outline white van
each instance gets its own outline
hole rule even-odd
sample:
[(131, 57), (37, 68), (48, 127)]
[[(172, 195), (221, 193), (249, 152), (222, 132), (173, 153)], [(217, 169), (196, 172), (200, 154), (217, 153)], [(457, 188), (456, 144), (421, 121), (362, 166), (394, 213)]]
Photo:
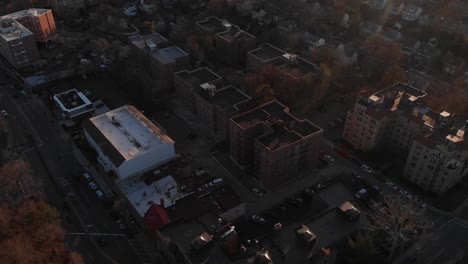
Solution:
[(211, 187), (219, 185), (223, 183), (223, 179), (222, 178), (218, 178), (216, 179), (215, 179), (209, 183), (210, 188)]

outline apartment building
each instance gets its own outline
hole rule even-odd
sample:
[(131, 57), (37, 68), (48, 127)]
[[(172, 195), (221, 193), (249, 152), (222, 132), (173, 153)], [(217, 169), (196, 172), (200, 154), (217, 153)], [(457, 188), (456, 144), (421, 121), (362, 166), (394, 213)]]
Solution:
[(274, 66), (281, 79), (293, 82), (300, 82), (308, 79), (312, 80), (319, 75), (320, 71), (314, 64), (304, 59), (297, 55), (288, 53), (272, 45), (266, 43), (259, 46), (259, 47), (248, 52), (247, 59), (247, 67), (254, 70), (256, 69), (260, 69), (270, 65)]
[(468, 145), (464, 138), (466, 133), (468, 133), (468, 121), (462, 126), (458, 126), (448, 119), (446, 123), (441, 123), (439, 128), (428, 133), (420, 135), (412, 144), (403, 173), (405, 178), (427, 191), (439, 194), (445, 193), (457, 184), (468, 171)]
[(85, 0), (49, 0), (49, 3), (53, 11), (60, 17), (64, 18), (68, 16), (75, 16), (79, 14), (80, 14), (80, 12), (84, 11), (86, 7), (86, 3)]
[(308, 120), (300, 120), (289, 112), (288, 108), (275, 100), (262, 105), (249, 111), (240, 114), (231, 118), (229, 131), (230, 137), (230, 154), (232, 159), (239, 165), (247, 171), (253, 174), (256, 179), (268, 189), (274, 189), (298, 177), (302, 173), (316, 166), (318, 159), (319, 142), (323, 132), (321, 128), (315, 125)]
[(13, 19), (20, 23), (34, 34), (36, 42), (46, 43), (56, 38), (57, 36), (57, 31), (55, 22), (51, 9), (42, 9), (32, 8), (28, 10), (24, 10), (9, 14), (3, 17)]
[(157, 33), (151, 33), (153, 34), (131, 36), (129, 39), (130, 44), (134, 51), (134, 55), (138, 57), (143, 62), (145, 70), (148, 69), (151, 80), (150, 90), (144, 91), (147, 95), (152, 97), (162, 92), (167, 92), (172, 89), (174, 84), (173, 77), (174, 72), (179, 71), (189, 66), (189, 55), (179, 47), (171, 45), (167, 39)]
[(414, 139), (422, 132), (430, 128), (426, 125), (426, 120), (437, 117), (438, 114), (427, 108), (415, 108), (420, 105), (418, 99), (423, 97), (427, 94), (409, 85), (398, 83), (373, 94), (370, 94), (366, 92), (359, 94), (355, 104), (354, 109), (347, 113), (343, 137), (356, 149), (364, 151), (368, 151), (389, 145), (399, 150), (408, 151)]
[(184, 70), (174, 74), (176, 92), (179, 99), (181, 101), (212, 130), (215, 135), (217, 140), (224, 140), (227, 135), (229, 118), (245, 109), (251, 98), (247, 95), (232, 85), (226, 86), (222, 86), (221, 77), (207, 68), (205, 67), (189, 71)]
[(355, 106), (347, 115), (343, 136), (354, 148), (364, 151), (369, 151), (387, 147), (408, 154), (403, 175), (409, 180), (425, 190), (440, 194), (444, 193), (454, 186), (467, 173), (468, 147), (464, 137), (468, 127), (468, 123), (460, 122), (455, 115), (445, 111), (437, 112), (425, 106), (421, 99), (427, 94), (411, 86), (398, 83), (373, 94), (363, 93), (358, 96)]
[(201, 21), (196, 22), (197, 29), (200, 33), (208, 36), (212, 41), (212, 48), (217, 59), (226, 64), (231, 65), (237, 65), (245, 63), (246, 61), (247, 52), (255, 48), (256, 46), (256, 37), (239, 28), (238, 26), (234, 25), (227, 21), (213, 16), (210, 16)]
[(40, 60), (40, 55), (36, 45), (33, 33), (18, 22), (10, 18), (2, 18), (0, 20), (0, 53), (5, 59), (9, 61), (12, 66), (17, 69), (28, 66)]

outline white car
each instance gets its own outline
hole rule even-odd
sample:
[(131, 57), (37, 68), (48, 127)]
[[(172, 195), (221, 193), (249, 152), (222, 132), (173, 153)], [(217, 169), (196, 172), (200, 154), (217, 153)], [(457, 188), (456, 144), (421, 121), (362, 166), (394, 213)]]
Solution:
[(398, 190), (398, 188), (396, 184), (391, 181), (388, 181), (386, 182), (387, 186), (388, 186), (394, 190), (396, 190), (394, 191)]
[(102, 192), (103, 191), (98, 190), (97, 189), (96, 194), (98, 197), (98, 198), (102, 200), (102, 198), (103, 200), (105, 196), (104, 195)]
[(207, 184), (205, 184), (201, 186), (198, 188), (198, 191), (203, 191), (207, 189), (208, 189), (209, 185)]
[(261, 224), (265, 224), (266, 221), (265, 220), (263, 217), (256, 215), (252, 215), (251, 219), (256, 222)]
[(355, 194), (356, 198), (359, 198), (357, 199), (364, 197), (367, 193), (367, 189), (363, 189), (365, 188), (361, 189)]
[(97, 190), (98, 188), (99, 187), (95, 184), (97, 183), (95, 183), (91, 181), (90, 183), (89, 181), (89, 185), (93, 190)]
[(324, 159), (331, 163), (334, 163), (334, 159), (329, 155), (324, 155)]
[(419, 200), (418, 199), (417, 204), (419, 207), (424, 208), (426, 207), (426, 203), (421, 200)]
[(367, 172), (368, 173), (372, 173), (372, 170), (368, 165), (364, 164), (362, 166), (361, 164), (361, 169)]
[(407, 191), (403, 189), (401, 189), (400, 192), (400, 194), (409, 199), (411, 198), (411, 194)]
[(7, 117), (8, 115), (7, 111), (5, 110), (1, 110), (1, 113), (3, 117)]

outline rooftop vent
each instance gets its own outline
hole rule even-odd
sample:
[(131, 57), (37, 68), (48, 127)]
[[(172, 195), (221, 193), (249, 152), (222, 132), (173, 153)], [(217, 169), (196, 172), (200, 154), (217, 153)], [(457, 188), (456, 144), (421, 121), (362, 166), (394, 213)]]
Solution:
[(216, 86), (212, 84), (206, 83), (202, 84), (200, 86), (206, 93), (209, 97), (214, 97), (214, 96), (216, 93)]

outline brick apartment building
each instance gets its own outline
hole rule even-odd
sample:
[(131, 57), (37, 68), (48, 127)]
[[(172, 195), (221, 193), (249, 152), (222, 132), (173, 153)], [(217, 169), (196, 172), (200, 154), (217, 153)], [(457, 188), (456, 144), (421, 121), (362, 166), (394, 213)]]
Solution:
[(174, 84), (173, 77), (173, 73), (181, 70), (189, 66), (189, 55), (183, 50), (176, 46), (171, 45), (167, 39), (157, 33), (150, 34), (133, 36), (129, 38), (130, 44), (134, 51), (134, 53), (144, 65), (144, 69), (149, 69), (149, 74), (151, 78), (151, 84), (149, 90), (143, 91), (150, 97), (162, 92), (167, 92), (172, 89)]
[(274, 46), (267, 43), (265, 43), (247, 53), (247, 64), (248, 68), (255, 70), (263, 68), (271, 64), (276, 70), (283, 80), (288, 80), (291, 82), (299, 83), (308, 79), (313, 80), (319, 75), (320, 71), (314, 64), (294, 54), (288, 53)]
[(440, 194), (446, 192), (458, 182), (467, 173), (468, 148), (463, 136), (468, 125), (460, 122), (454, 115), (444, 111), (439, 113), (427, 108), (420, 100), (427, 94), (406, 84), (396, 84), (373, 94), (362, 93), (358, 97), (353, 110), (348, 112), (344, 130), (343, 137), (357, 149), (364, 151), (369, 151), (381, 148), (390, 147), (408, 154), (403, 175), (410, 181), (416, 184), (425, 190)]
[(55, 21), (53, 15), (52, 10), (48, 9), (41, 9), (33, 8), (28, 10), (24, 10), (9, 14), (3, 17), (13, 19), (20, 23), (34, 34), (36, 42), (46, 43), (53, 40), (57, 37), (57, 31)]
[(425, 125), (425, 121), (430, 117), (437, 118), (438, 114), (427, 108), (415, 108), (420, 105), (418, 100), (427, 94), (415, 88), (405, 84), (396, 84), (373, 94), (363, 93), (359, 94), (353, 110), (347, 113), (343, 137), (356, 149), (364, 151), (369, 151), (387, 145), (389, 145), (398, 149), (408, 151), (413, 141), (424, 129), (428, 129)]
[(36, 45), (33, 33), (18, 22), (10, 18), (0, 18), (0, 53), (14, 68), (18, 69), (32, 64), (40, 60), (40, 55)]
[(229, 131), (230, 135), (230, 154), (232, 159), (238, 164), (246, 170), (252, 173), (256, 179), (260, 182), (267, 188), (272, 189), (290, 181), (299, 176), (303, 172), (316, 166), (318, 159), (319, 142), (323, 132), (321, 128), (306, 120), (301, 120), (289, 113), (289, 109), (285, 106), (275, 100), (262, 105), (256, 108), (238, 115), (231, 118)]
[(245, 109), (251, 98), (247, 95), (233, 86), (222, 86), (221, 77), (205, 67), (189, 71), (185, 70), (181, 71), (174, 74), (176, 92), (179, 99), (196, 114), (199, 118), (205, 122), (215, 135), (217, 140), (223, 140), (227, 137), (228, 122), (229, 118)]
[(464, 139), (465, 135), (468, 131), (468, 121), (462, 126), (455, 124), (453, 120), (447, 120), (447, 122), (439, 123), (437, 128), (416, 138), (412, 145), (408, 156), (403, 175), (410, 181), (427, 191), (442, 194), (446, 192), (461, 180), (463, 176), (467, 175), (468, 169), (468, 143)]
[(85, 0), (49, 0), (49, 3), (51, 7), (58, 16), (64, 18), (68, 16), (75, 16), (79, 14), (83, 11), (85, 10), (86, 6)]
[(244, 31), (237, 26), (223, 19), (211, 16), (195, 23), (199, 32), (212, 38), (212, 46), (217, 59), (226, 64), (231, 65), (237, 65), (245, 63), (247, 54), (247, 52), (255, 48), (256, 46), (256, 37)]

